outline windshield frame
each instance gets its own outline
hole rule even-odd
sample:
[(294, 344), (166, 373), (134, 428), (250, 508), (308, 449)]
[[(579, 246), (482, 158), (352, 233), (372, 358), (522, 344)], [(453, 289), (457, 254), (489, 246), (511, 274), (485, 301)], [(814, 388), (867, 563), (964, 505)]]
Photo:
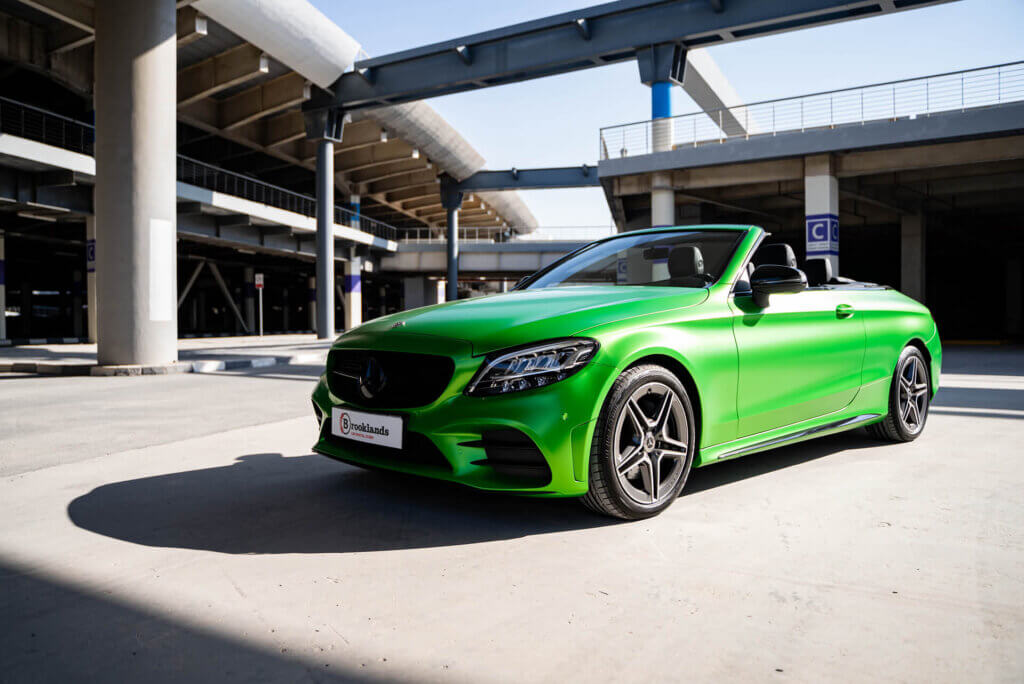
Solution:
[[(732, 253), (723, 267), (720, 275), (715, 280), (697, 288), (676, 285), (658, 284), (657, 287), (674, 287), (684, 289), (708, 289), (718, 284), (729, 271), (729, 267), (735, 260), (750, 230), (749, 226), (697, 226), (682, 226), (653, 230), (629, 231), (589, 243), (564, 255), (560, 258), (520, 280), (510, 291), (527, 290), (538, 280), (548, 273), (574, 258), (601, 245), (614, 241), (641, 235), (659, 236), (668, 234), (705, 232), (734, 233), (736, 238)], [(614, 287), (635, 287), (652, 286), (648, 283), (613, 283)], [(547, 287), (561, 287), (560, 284)]]

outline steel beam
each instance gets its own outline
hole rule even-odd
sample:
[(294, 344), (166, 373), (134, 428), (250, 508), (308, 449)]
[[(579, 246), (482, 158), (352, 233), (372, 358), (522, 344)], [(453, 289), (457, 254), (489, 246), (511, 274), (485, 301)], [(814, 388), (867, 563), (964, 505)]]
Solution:
[(479, 171), (465, 179), (458, 184), (459, 189), (466, 192), (565, 188), (596, 187), (600, 185), (597, 168), (592, 166), (583, 165), (575, 167), (568, 167)]
[(317, 196), (317, 218), (316, 311), (316, 331), (319, 339), (333, 339), (335, 330), (334, 313), (334, 291), (332, 285), (335, 279), (334, 252), (334, 236), (333, 232), (335, 207), (334, 200), (334, 159), (333, 142), (323, 139), (317, 142), (318, 149), (316, 182)]
[(310, 111), (336, 107), (352, 109), (377, 107), (500, 85), (636, 59), (638, 50), (670, 42), (691, 47), (710, 45), (951, 1), (947, 0), (923, 0), (898, 7), (882, 0), (793, 0), (781, 3), (762, 0), (731, 0), (726, 3), (712, 3), (705, 0), (620, 0), (357, 62), (354, 70), (339, 77), (329, 93), (312, 99), (303, 106)]

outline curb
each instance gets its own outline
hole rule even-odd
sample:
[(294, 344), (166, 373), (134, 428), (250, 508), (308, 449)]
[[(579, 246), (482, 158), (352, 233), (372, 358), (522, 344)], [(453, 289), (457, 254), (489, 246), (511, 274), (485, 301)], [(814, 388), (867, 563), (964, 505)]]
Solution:
[(89, 342), (88, 338), (70, 337), (48, 337), (46, 338), (26, 338), (0, 339), (0, 347), (8, 347), (38, 345), (69, 344), (84, 344)]
[(43, 375), (68, 376), (94, 376), (101, 377), (181, 374), (186, 373), (214, 373), (226, 371), (269, 367), (279, 365), (301, 365), (315, 363), (324, 363), (327, 351), (310, 353), (287, 356), (268, 356), (244, 359), (187, 361), (170, 364), (153, 365), (102, 366), (94, 364), (81, 364), (41, 362), (26, 362), (0, 363), (0, 372), (10, 372)]

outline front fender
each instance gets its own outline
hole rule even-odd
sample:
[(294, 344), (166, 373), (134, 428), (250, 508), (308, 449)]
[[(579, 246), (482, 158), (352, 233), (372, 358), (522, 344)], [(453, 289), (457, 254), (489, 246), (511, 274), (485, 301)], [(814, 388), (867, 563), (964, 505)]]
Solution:
[(601, 342), (601, 351), (596, 361), (615, 366), (616, 372), (602, 394), (600, 406), (605, 401), (615, 378), (628, 368), (648, 360), (668, 366), (675, 372), (681, 368), (692, 380), (698, 396), (690, 398), (699, 407), (701, 428), (699, 443), (702, 448), (735, 439), (737, 426), (736, 402), (738, 360), (730, 317), (712, 315), (677, 321), (660, 321), (641, 328), (587, 332)]

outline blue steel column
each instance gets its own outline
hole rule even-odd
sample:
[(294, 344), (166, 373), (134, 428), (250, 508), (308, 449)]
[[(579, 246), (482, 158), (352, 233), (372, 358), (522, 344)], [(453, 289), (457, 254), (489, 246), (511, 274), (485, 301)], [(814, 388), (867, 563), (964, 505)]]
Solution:
[[(671, 150), (673, 145), (671, 90), (674, 84), (670, 81), (658, 81), (651, 84), (652, 121), (652, 147), (651, 152), (656, 153)], [(675, 199), (670, 172), (657, 172), (652, 174), (651, 183), (651, 226), (671, 226), (676, 224), (675, 209)]]
[[(685, 47), (675, 43), (665, 43), (637, 49), (637, 60), (641, 82), (651, 87), (651, 102), (652, 112), (650, 153), (670, 151), (673, 146), (673, 130), (671, 96), (673, 85), (682, 85), (686, 51)], [(675, 199), (671, 172), (656, 172), (651, 174), (651, 226), (670, 226), (676, 224)]]
[(316, 331), (319, 339), (332, 339), (335, 333), (334, 316), (334, 291), (335, 275), (333, 226), (334, 222), (334, 144), (328, 140), (319, 140), (317, 144), (316, 186), (317, 190), (317, 221), (316, 310)]

